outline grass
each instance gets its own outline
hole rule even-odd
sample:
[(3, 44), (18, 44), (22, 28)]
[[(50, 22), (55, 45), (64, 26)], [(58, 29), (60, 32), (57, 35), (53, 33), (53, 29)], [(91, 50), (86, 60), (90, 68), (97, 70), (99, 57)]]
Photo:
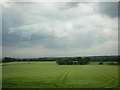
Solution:
[(118, 84), (118, 66), (116, 65), (58, 65), (54, 62), (31, 62), (30, 64), (27, 62), (13, 62), (9, 63), (3, 64), (3, 88), (117, 88)]

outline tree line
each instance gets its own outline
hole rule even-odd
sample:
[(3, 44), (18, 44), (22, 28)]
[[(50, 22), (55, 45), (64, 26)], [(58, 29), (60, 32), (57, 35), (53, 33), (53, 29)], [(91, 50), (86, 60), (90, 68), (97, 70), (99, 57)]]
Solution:
[(119, 56), (92, 56), (90, 57), (49, 57), (35, 58), (16, 58), (8, 57), (4, 57), (2, 60), (3, 64), (5, 62), (24, 62), (22, 61), (26, 62), (39, 61), (56, 61), (57, 64), (62, 65), (74, 65), (72, 64), (79, 65), (79, 64), (82, 65), (89, 64), (89, 62), (96, 62), (96, 61), (101, 63), (98, 64), (103, 64), (103, 62), (118, 62), (119, 64)]

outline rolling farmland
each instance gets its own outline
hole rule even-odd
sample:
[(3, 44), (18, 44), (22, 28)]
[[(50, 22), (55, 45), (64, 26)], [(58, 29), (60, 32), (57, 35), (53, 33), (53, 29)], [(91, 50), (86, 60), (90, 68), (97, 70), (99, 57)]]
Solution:
[(58, 65), (53, 61), (49, 62), (31, 62), (30, 64), (27, 62), (16, 62), (4, 63), (2, 69), (3, 67), (3, 88), (117, 88), (118, 86), (118, 65)]

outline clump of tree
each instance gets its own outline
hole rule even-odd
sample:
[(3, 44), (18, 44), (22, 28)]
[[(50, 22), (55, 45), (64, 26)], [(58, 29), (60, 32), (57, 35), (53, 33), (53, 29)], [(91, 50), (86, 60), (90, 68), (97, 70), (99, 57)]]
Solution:
[(80, 65), (84, 65), (89, 64), (90, 58), (91, 57), (83, 57), (85, 58), (78, 57), (77, 60), (79, 62), (76, 62)]
[(59, 59), (55, 62), (59, 65), (84, 65), (89, 64), (90, 58), (91, 57), (84, 57), (86, 58), (78, 57), (77, 58), (71, 59)]
[(56, 62), (57, 64), (62, 65), (72, 65), (73, 64), (73, 60), (62, 59), (58, 59)]

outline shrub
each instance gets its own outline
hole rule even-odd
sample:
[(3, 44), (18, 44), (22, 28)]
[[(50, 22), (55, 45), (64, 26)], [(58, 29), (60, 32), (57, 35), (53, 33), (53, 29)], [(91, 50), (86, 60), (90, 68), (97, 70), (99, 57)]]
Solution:
[(103, 65), (103, 62), (99, 62), (99, 65)]

